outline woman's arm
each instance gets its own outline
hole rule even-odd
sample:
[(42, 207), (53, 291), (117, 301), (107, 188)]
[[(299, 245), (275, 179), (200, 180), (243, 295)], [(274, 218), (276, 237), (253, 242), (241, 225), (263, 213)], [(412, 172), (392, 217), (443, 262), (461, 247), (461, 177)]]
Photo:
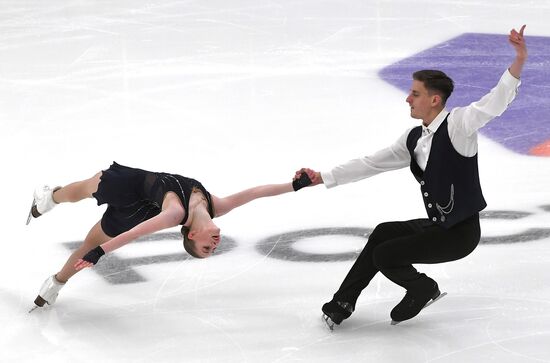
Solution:
[[(183, 206), (174, 203), (167, 206), (156, 216), (141, 223), (129, 230), (117, 236), (94, 249), (81, 259), (78, 260), (74, 267), (78, 270), (93, 266), (102, 255), (113, 251), (140, 237), (168, 228), (176, 226), (180, 223), (183, 218), (184, 213)], [(95, 256), (95, 262), (88, 261), (86, 257), (88, 254), (97, 255), (99, 250), (99, 256)]]
[(275, 196), (294, 191), (293, 185), (290, 183), (264, 185), (251, 188), (223, 198), (219, 198), (213, 195), (212, 198), (216, 214), (217, 217), (221, 216), (236, 208), (256, 199), (266, 197)]
[(183, 214), (174, 209), (166, 209), (154, 217), (144, 221), (126, 232), (121, 234), (107, 242), (101, 245), (102, 249), (107, 253), (111, 252), (142, 236), (148, 235), (158, 231), (176, 226), (182, 221)]

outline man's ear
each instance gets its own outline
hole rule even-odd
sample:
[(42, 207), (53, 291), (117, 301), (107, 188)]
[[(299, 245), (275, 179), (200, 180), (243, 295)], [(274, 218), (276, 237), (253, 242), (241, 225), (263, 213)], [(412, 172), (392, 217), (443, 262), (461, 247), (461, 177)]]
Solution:
[(195, 232), (195, 231), (190, 230), (188, 233), (188, 238), (192, 240), (194, 237), (196, 233)]
[(432, 99), (431, 103), (433, 107), (435, 107), (442, 104), (442, 99), (440, 95), (436, 94), (435, 93), (432, 97)]

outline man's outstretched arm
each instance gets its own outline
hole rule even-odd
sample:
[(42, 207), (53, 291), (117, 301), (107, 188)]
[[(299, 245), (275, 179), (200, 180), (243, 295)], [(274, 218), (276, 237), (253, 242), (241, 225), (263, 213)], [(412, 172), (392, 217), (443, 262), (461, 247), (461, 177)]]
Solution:
[(510, 67), (509, 66), (509, 71), (515, 78), (519, 79), (525, 62), (528, 56), (527, 49), (523, 33), (526, 26), (527, 25), (523, 25), (518, 33), (515, 28), (511, 30), (509, 36), (509, 41), (516, 51), (516, 57), (514, 61)]

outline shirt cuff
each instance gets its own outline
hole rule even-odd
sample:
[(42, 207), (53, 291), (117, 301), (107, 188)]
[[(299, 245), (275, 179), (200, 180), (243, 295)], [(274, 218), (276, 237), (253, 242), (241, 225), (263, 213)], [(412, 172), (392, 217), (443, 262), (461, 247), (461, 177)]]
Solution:
[(513, 86), (514, 87), (518, 87), (521, 83), (520, 79), (514, 77), (510, 72), (508, 68), (504, 73), (501, 78), (501, 81), (507, 85)]
[(336, 186), (337, 184), (337, 183), (331, 172), (321, 172), (321, 176), (323, 180), (323, 182), (326, 188), (331, 188)]

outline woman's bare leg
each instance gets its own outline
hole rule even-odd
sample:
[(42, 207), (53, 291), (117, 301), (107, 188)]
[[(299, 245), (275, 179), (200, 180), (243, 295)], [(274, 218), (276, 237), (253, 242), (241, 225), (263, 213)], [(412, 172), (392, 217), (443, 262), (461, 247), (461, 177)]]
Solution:
[(56, 203), (75, 202), (88, 198), (91, 198), (93, 193), (97, 191), (101, 176), (103, 172), (99, 172), (92, 177), (88, 179), (72, 183), (58, 189), (54, 191), (53, 198)]
[(74, 264), (88, 252), (98, 246), (106, 242), (112, 238), (104, 233), (101, 227), (101, 223), (97, 222), (91, 229), (85, 239), (83, 244), (71, 255), (63, 267), (55, 276), (58, 281), (64, 283), (75, 274), (78, 272), (74, 267)]

